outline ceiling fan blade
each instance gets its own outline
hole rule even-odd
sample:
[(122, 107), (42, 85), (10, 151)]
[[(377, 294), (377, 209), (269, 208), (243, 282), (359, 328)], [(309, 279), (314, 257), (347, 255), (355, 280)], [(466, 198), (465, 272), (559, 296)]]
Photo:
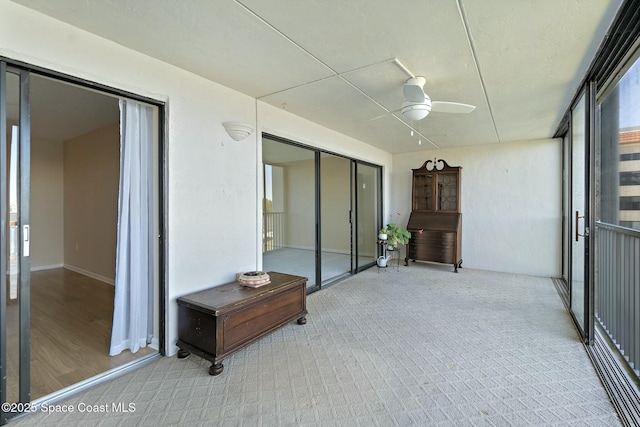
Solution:
[(472, 112), (476, 107), (472, 105), (454, 102), (436, 101), (432, 101), (432, 107), (430, 111), (440, 113), (455, 113), (464, 114)]

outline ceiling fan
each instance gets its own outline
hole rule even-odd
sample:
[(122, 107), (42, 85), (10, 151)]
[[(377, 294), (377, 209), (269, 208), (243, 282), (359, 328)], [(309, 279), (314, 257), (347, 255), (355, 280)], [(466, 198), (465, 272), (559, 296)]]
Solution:
[(392, 114), (399, 112), (408, 120), (416, 121), (424, 119), (431, 111), (445, 113), (456, 113), (463, 114), (472, 112), (476, 107), (472, 105), (456, 102), (436, 101), (432, 101), (428, 95), (424, 92), (424, 86), (426, 82), (426, 78), (422, 76), (416, 76), (408, 79), (403, 86), (403, 90), (404, 100), (400, 109), (389, 112)]

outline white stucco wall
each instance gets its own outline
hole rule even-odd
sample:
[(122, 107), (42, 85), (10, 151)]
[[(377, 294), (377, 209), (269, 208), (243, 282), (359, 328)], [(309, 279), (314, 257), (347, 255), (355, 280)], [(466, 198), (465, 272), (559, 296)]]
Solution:
[[(225, 87), (5, 0), (0, 0), (0, 56), (20, 61), (166, 102), (166, 145), (168, 175), (167, 202), (167, 311), (166, 351), (170, 356), (176, 352), (177, 324), (176, 298), (187, 293), (228, 282), (239, 271), (258, 268), (261, 261), (260, 223), (261, 177), (259, 173), (260, 151), (259, 135), (262, 130), (307, 144), (383, 165), (387, 171), (391, 165), (391, 155), (270, 106)], [(231, 139), (220, 124), (226, 121), (238, 121), (254, 125), (256, 129), (247, 139), (238, 142)]]
[(550, 139), (430, 151), (395, 155), (393, 159), (392, 196), (389, 206), (391, 215), (385, 218), (385, 222), (399, 220), (400, 224), (406, 225), (411, 207), (410, 192), (412, 176), (411, 169), (421, 167), (426, 160), (436, 158), (445, 160), (450, 166), (462, 166), (461, 192), (462, 230), (462, 249), (463, 267), (540, 276), (557, 277), (561, 276), (561, 234), (562, 218), (561, 191), (562, 185), (561, 140)]

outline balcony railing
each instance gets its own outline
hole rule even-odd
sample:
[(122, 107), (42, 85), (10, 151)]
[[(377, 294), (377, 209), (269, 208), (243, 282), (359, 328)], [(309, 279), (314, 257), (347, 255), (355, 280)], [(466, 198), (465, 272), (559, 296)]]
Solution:
[(263, 253), (273, 250), (281, 248), (284, 242), (284, 212), (265, 212), (263, 215)]
[(597, 266), (596, 317), (615, 345), (637, 375), (640, 376), (640, 231), (623, 227), (598, 222), (596, 226), (597, 236)]

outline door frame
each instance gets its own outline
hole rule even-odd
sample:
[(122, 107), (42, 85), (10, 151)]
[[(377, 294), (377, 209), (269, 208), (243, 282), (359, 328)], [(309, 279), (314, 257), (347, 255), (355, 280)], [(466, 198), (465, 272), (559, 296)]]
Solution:
[[(156, 314), (158, 322), (158, 354), (166, 356), (167, 316), (167, 277), (166, 260), (168, 259), (167, 226), (168, 199), (166, 193), (168, 186), (168, 158), (165, 123), (167, 120), (165, 102), (142, 96), (99, 83), (0, 56), (0, 78), (5, 79), (5, 70), (10, 70), (15, 73), (26, 76), (26, 83), (21, 77), (21, 85), (28, 84), (29, 75), (36, 75), (94, 90), (118, 97), (123, 97), (152, 105), (158, 109), (157, 137), (157, 158), (155, 159), (158, 199), (154, 204), (157, 208), (157, 217), (159, 234), (157, 239), (158, 305)], [(28, 118), (29, 102), (21, 102), (20, 146), (30, 142), (30, 128)], [(30, 374), (20, 376), (20, 401), (24, 412), (30, 410)], [(6, 145), (6, 111), (2, 107), (0, 117), (0, 162), (6, 163), (7, 158)], [(0, 291), (0, 325), (5, 326), (6, 282), (1, 280)], [(28, 368), (30, 364), (30, 343), (28, 339), (21, 342), (20, 363)], [(0, 270), (6, 271), (6, 231), (2, 227), (0, 249)], [(6, 199), (7, 195), (6, 179), (2, 178), (0, 186), (0, 215), (7, 215)], [(30, 179), (29, 159), (24, 157), (19, 161), (28, 163), (26, 168), (20, 167), (20, 179), (27, 183)], [(0, 403), (3, 403), (6, 395), (6, 379), (3, 374), (0, 379)], [(19, 412), (7, 413), (0, 411), (0, 425), (4, 424), (12, 418), (20, 414)], [(29, 196), (21, 196), (21, 215), (29, 215), (28, 204)], [(4, 106), (6, 97), (6, 81), (2, 80), (0, 92), (0, 104)], [(0, 336), (0, 357), (6, 354), (6, 338), (4, 332)], [(87, 387), (82, 382), (79, 387), (65, 391), (66, 396)], [(30, 272), (29, 260), (22, 260), (21, 271)], [(29, 299), (30, 291), (28, 285), (26, 290), (21, 289), (22, 295)], [(25, 302), (21, 312), (29, 314), (29, 304)], [(21, 327), (29, 328), (29, 316), (22, 323)], [(29, 91), (21, 90), (21, 96), (28, 98)], [(22, 237), (23, 225), (27, 225), (23, 219), (19, 229)], [(5, 365), (0, 359), (0, 369), (5, 369)], [(112, 375), (105, 375), (103, 380), (109, 379)], [(21, 276), (21, 287), (26, 280)], [(23, 246), (23, 239), (19, 238), (19, 243)], [(25, 199), (27, 208), (25, 213), (24, 208)], [(60, 398), (56, 393), (52, 398)], [(39, 400), (38, 405), (44, 403)]]
[[(307, 294), (312, 293), (368, 268), (376, 265), (375, 260), (368, 264), (361, 266), (357, 264), (358, 247), (354, 240), (357, 233), (357, 190), (355, 184), (357, 177), (357, 166), (361, 164), (379, 169), (378, 179), (376, 183), (379, 202), (377, 208), (378, 223), (373, 233), (377, 234), (377, 230), (381, 227), (383, 203), (382, 172), (382, 166), (360, 160), (326, 150), (307, 145), (263, 131), (260, 140), (266, 138), (272, 141), (308, 150), (314, 153), (314, 197), (315, 207), (314, 211), (315, 219), (315, 257), (316, 263), (314, 267), (316, 284), (307, 287)], [(323, 283), (321, 272), (322, 254), (322, 241), (321, 206), (322, 202), (321, 197), (321, 158), (323, 154), (350, 160), (350, 173), (349, 182), (351, 199), (350, 204), (350, 223), (351, 268), (342, 275)], [(264, 178), (264, 163), (262, 159), (259, 167)], [(264, 200), (264, 182), (259, 197)], [(264, 242), (260, 242), (261, 248)], [(258, 204), (263, 208), (262, 203)]]
[(572, 198), (574, 188), (572, 152), (573, 140), (573, 128), (572, 113), (583, 97), (577, 96), (569, 111), (567, 137), (563, 141), (569, 145), (567, 166), (569, 170), (567, 176), (569, 183), (567, 196), (569, 200), (567, 205), (569, 211), (565, 213), (570, 226), (565, 230), (568, 234), (564, 236), (564, 249), (568, 254), (567, 263), (569, 295), (568, 305), (570, 313), (584, 343), (592, 344), (594, 336), (594, 286), (595, 258), (593, 241), (595, 226), (594, 210), (595, 206), (595, 196), (594, 192), (596, 175), (595, 161), (596, 137), (595, 82), (587, 82), (579, 93), (584, 95), (584, 127), (584, 192), (584, 233), (579, 236), (584, 239), (584, 263), (583, 268), (584, 282), (583, 319), (578, 319), (572, 308), (573, 296), (573, 241), (577, 236), (579, 224), (574, 215), (575, 209)]
[(0, 125), (0, 195), (0, 214), (3, 220), (0, 235), (0, 273), (2, 277), (0, 288), (0, 324), (2, 328), (0, 342), (0, 400), (3, 404), (7, 399), (7, 370), (6, 319), (7, 301), (6, 297), (7, 287), (6, 273), (10, 267), (7, 262), (7, 245), (9, 237), (6, 228), (9, 224), (6, 219), (9, 212), (7, 198), (9, 194), (7, 168), (8, 155), (7, 148), (7, 117), (6, 113), (7, 91), (7, 73), (16, 74), (19, 78), (19, 92), (17, 174), (18, 197), (17, 236), (16, 249), (19, 256), (17, 278), (19, 306), (18, 315), (19, 356), (18, 361), (18, 402), (6, 402), (15, 405), (10, 411), (0, 410), (0, 425), (22, 412), (26, 411), (30, 402), (30, 237), (29, 225), (30, 221), (30, 103), (29, 93), (30, 72), (25, 69), (12, 66), (4, 61), (0, 60)]

